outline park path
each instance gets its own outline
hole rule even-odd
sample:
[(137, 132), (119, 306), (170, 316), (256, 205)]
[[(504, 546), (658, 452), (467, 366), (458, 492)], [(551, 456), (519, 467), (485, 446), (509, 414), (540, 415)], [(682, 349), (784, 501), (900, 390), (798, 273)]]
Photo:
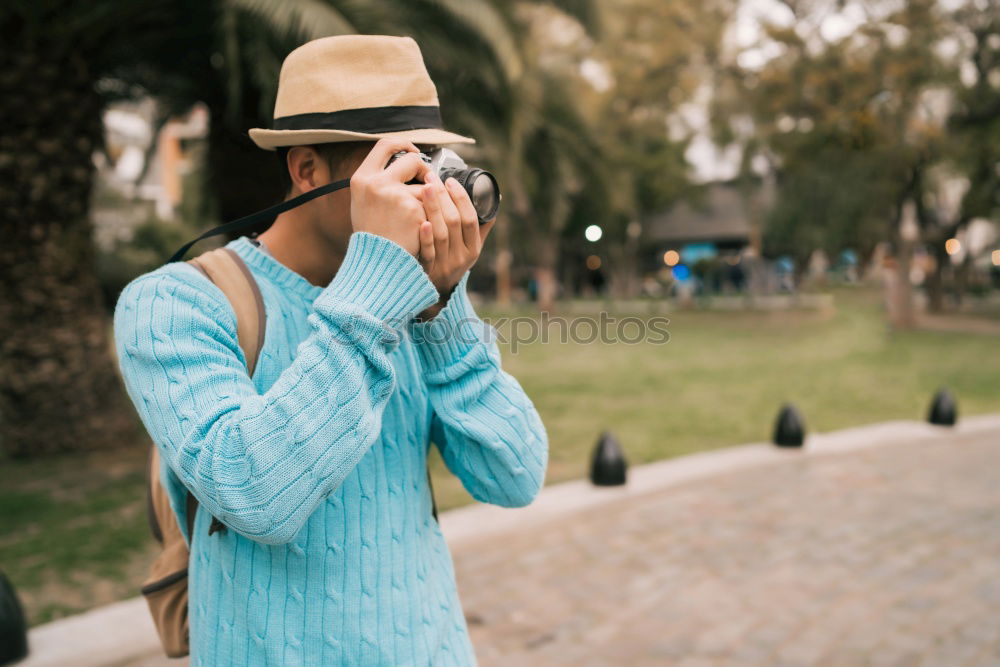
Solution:
[(597, 506), (557, 522), (460, 546), (453, 551), (460, 593), (481, 665), (942, 665), (1000, 665), (1000, 431), (893, 444), (834, 456), (789, 458), (775, 464), (736, 471)]
[[(442, 513), (442, 526), (451, 546), (461, 598), (481, 666), (806, 665), (929, 665), (945, 667), (1000, 665), (1000, 415), (966, 419), (955, 430), (909, 422), (889, 422), (812, 437), (803, 451), (752, 445), (689, 456), (632, 469), (627, 487), (596, 489), (583, 480), (548, 487), (530, 507), (515, 510), (478, 505)], [(141, 600), (132, 600), (74, 624), (75, 634), (105, 636), (109, 619), (132, 618), (138, 635), (152, 633)], [(139, 641), (147, 658), (109, 661), (91, 654), (84, 664), (138, 667), (180, 667), (188, 662), (156, 658), (154, 634)], [(73, 635), (56, 621), (44, 641), (49, 644), (73, 643)], [(31, 667), (64, 663), (38, 660)]]

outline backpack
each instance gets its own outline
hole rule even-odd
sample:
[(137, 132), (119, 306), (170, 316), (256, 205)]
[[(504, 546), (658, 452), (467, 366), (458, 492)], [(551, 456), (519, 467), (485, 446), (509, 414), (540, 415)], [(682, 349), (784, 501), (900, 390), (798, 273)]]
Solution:
[[(161, 547), (160, 553), (151, 566), (149, 574), (140, 591), (146, 600), (166, 655), (173, 658), (187, 656), (189, 651), (188, 594), (188, 563), (198, 502), (190, 491), (186, 497), (186, 534), (182, 529), (160, 478), (161, 461), (156, 446), (152, 444), (147, 475), (148, 515), (151, 532)], [(228, 248), (217, 248), (187, 261), (197, 268), (225, 294), (236, 315), (238, 341), (246, 359), (248, 375), (252, 377), (264, 339), (266, 316), (262, 297), (253, 275), (236, 252)], [(226, 526), (213, 516), (207, 535), (226, 530)], [(434, 519), (438, 519), (436, 503), (431, 485), (432, 512)], [(432, 485), (428, 468), (428, 484)]]

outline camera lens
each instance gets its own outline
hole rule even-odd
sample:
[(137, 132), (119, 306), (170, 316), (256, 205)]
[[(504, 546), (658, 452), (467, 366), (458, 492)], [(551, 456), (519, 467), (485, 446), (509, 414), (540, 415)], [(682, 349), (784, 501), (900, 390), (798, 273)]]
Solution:
[(493, 178), (490, 174), (483, 172), (476, 177), (472, 184), (471, 193), (471, 198), (474, 205), (481, 218), (488, 219), (494, 217), (499, 200), (499, 195), (497, 186)]
[(493, 175), (481, 169), (474, 168), (461, 170), (443, 170), (439, 175), (442, 181), (450, 177), (455, 178), (468, 193), (479, 218), (480, 224), (490, 221), (496, 216), (500, 202), (500, 194), (497, 182)]

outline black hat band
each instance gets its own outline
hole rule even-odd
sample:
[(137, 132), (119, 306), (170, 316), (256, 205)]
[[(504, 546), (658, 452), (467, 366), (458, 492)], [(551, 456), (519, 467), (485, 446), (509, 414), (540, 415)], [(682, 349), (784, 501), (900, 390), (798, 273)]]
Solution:
[(307, 113), (275, 118), (273, 122), (273, 130), (329, 130), (376, 134), (423, 129), (442, 129), (442, 122), (439, 106), (388, 106), (344, 110), (324, 113)]

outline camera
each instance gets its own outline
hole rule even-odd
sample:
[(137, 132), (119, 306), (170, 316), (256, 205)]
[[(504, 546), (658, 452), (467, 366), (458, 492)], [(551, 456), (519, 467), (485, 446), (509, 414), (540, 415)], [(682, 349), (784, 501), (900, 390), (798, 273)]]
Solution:
[[(467, 192), (477, 213), (480, 224), (484, 224), (495, 217), (499, 208), (501, 196), (496, 178), (490, 173), (480, 168), (469, 167), (459, 155), (447, 148), (439, 148), (428, 153), (419, 153), (420, 157), (443, 182), (450, 177), (455, 178)], [(386, 167), (398, 158), (407, 155), (405, 150), (393, 155)]]

